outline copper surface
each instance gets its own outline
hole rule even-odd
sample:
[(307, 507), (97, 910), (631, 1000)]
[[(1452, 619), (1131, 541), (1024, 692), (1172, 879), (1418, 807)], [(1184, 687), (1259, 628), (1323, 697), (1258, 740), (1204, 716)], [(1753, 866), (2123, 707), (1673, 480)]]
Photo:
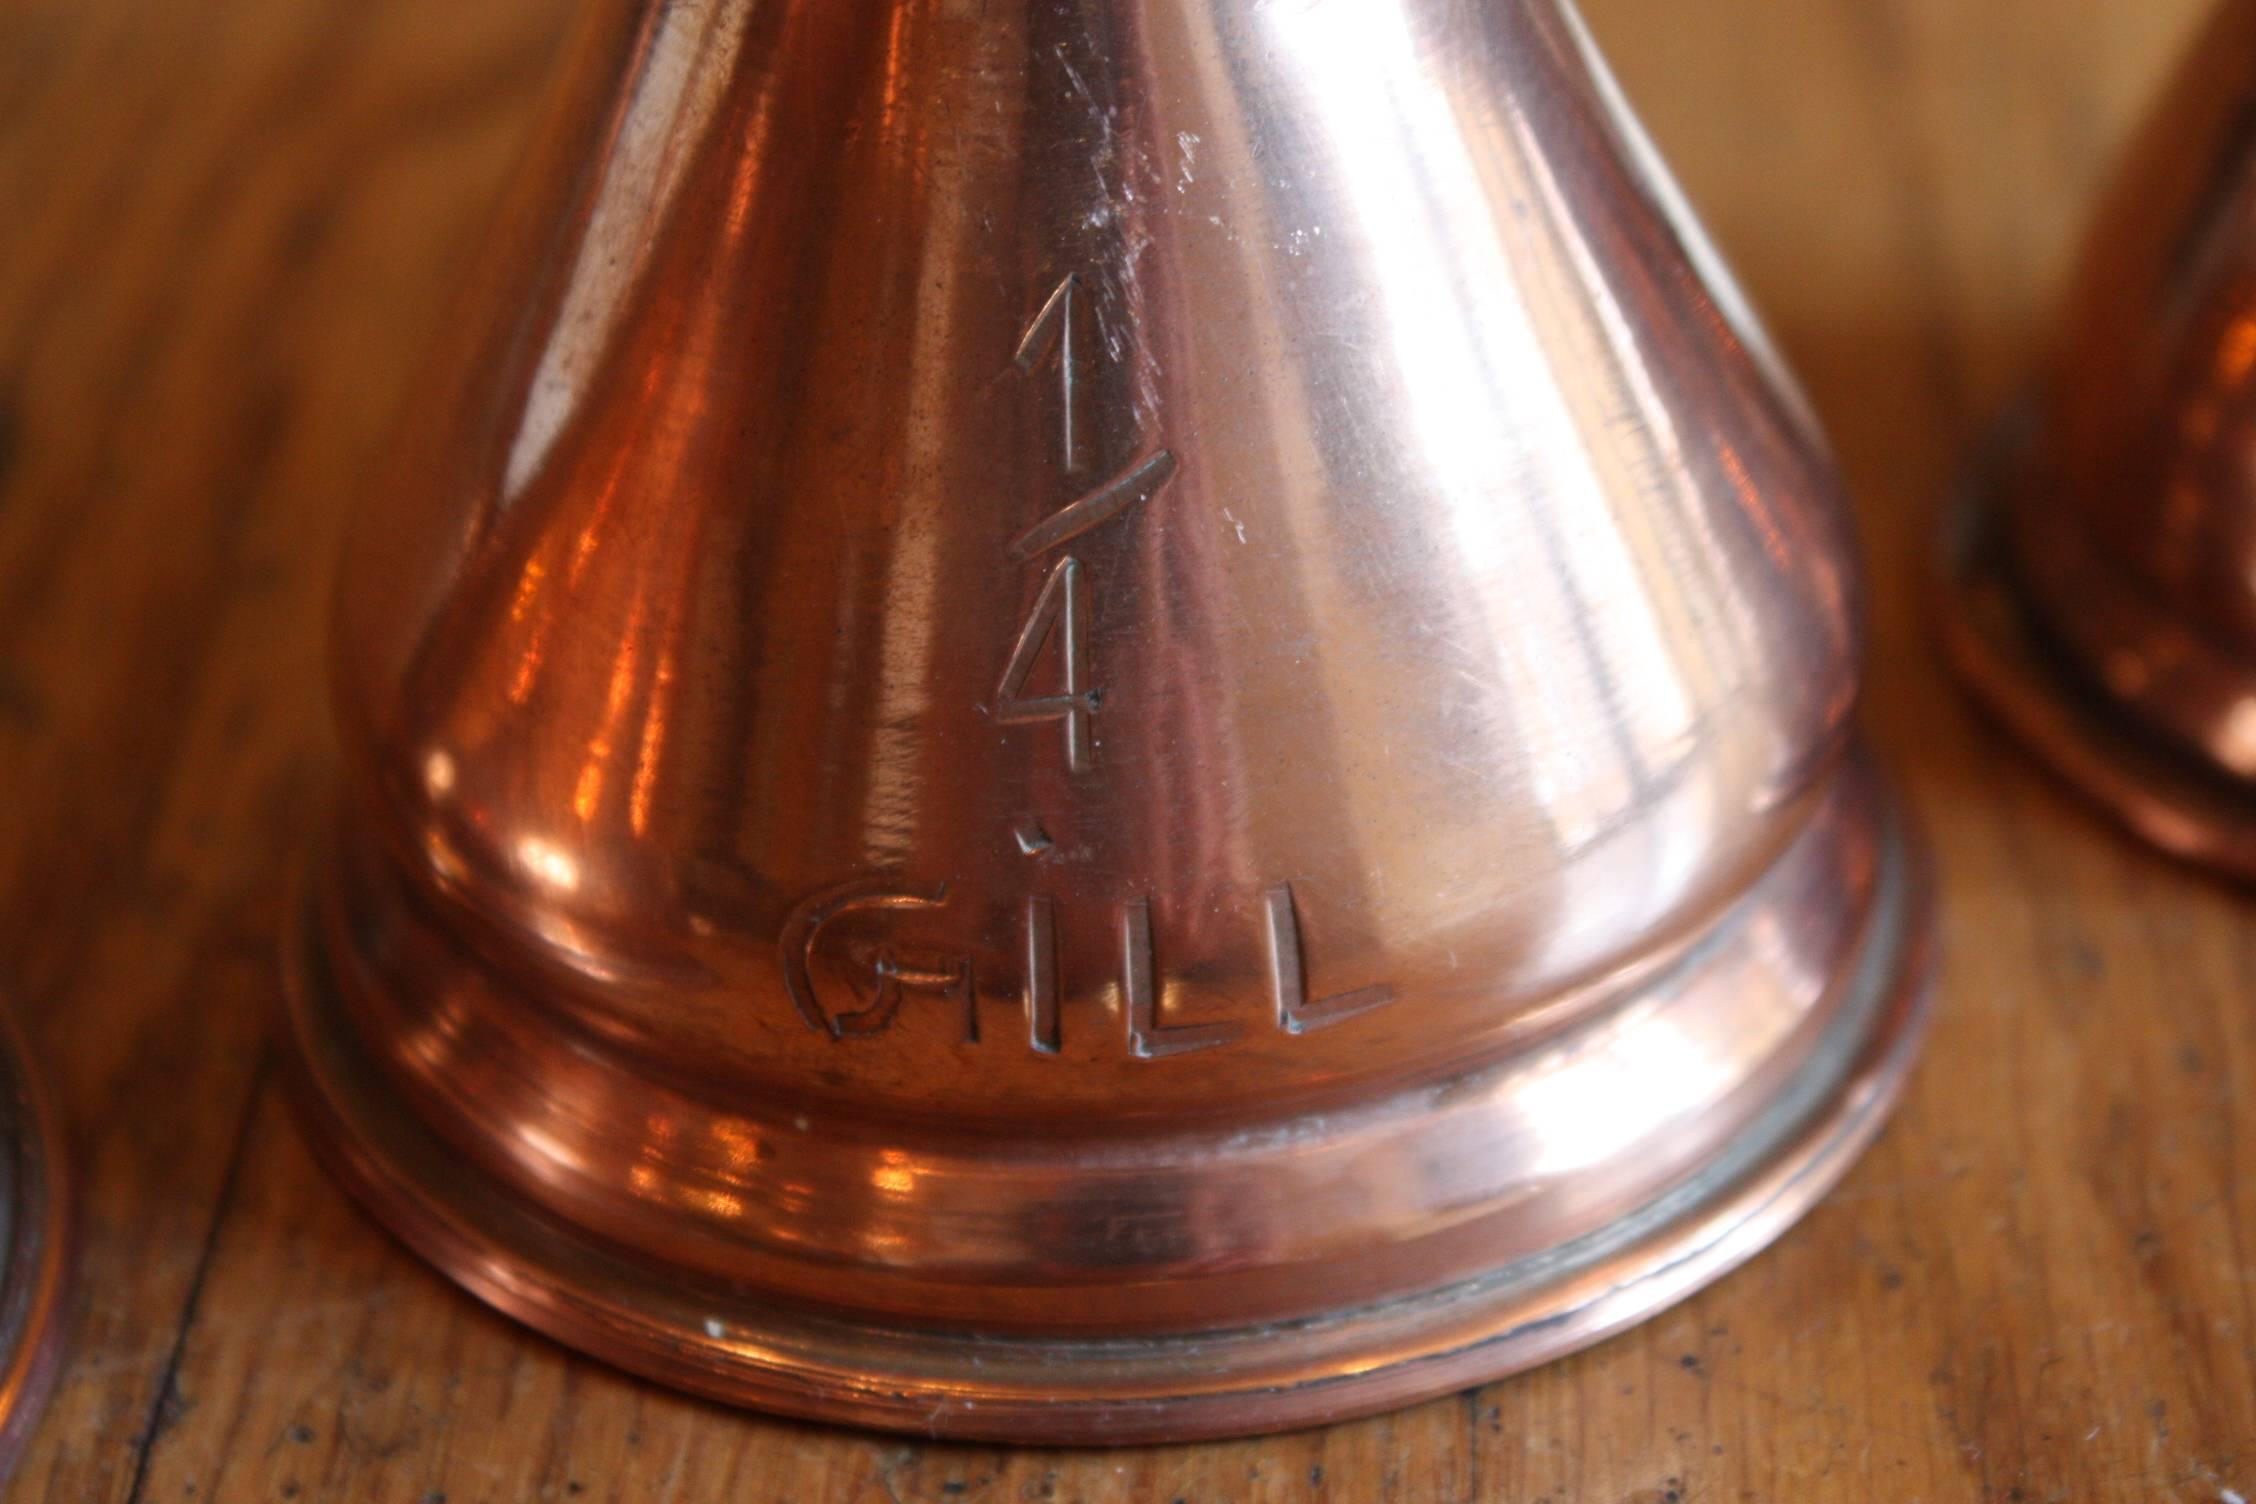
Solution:
[(1957, 508), (1946, 553), (1944, 620), (1952, 659), (1989, 705), (2045, 759), (2156, 845), (2247, 878), (2256, 878), (2256, 109), (2256, 2), (2230, 0), (2218, 10), (2129, 154), (2091, 231), (2063, 315), (2059, 346), (2035, 392), (2000, 429)]
[(295, 951), (289, 1020), (299, 1089), (327, 1158), (405, 1238), (486, 1299), (580, 1347), (688, 1388), (796, 1413), (948, 1435), (1096, 1441), (1248, 1432), (1369, 1411), (1527, 1367), (1639, 1319), (1748, 1257), (1818, 1197), (1876, 1129), (1908, 1065), (1926, 995), (1925, 886), (1894, 800), (1855, 747), (1861, 591), (1832, 463), (1800, 400), (1623, 108), (1571, 9), (1555, 0), (628, 3), (593, 4), (540, 149), (346, 554), (333, 655), (347, 788)]

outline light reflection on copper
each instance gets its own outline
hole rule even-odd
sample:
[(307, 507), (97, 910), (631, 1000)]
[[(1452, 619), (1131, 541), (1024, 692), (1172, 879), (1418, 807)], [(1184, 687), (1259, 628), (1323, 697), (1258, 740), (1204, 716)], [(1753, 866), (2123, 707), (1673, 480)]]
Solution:
[(598, 375), (618, 320), (628, 305), (656, 242), (644, 232), (650, 218), (668, 213), (696, 158), (680, 147), (710, 124), (732, 80), (743, 28), (755, 0), (719, 0), (698, 7), (694, 22), (653, 25), (636, 54), (623, 106), (605, 145), (615, 170), (603, 174), (585, 222), (572, 275), (539, 359), (503, 472), (503, 503), (513, 502), (540, 470)]
[(692, 1189), (683, 1193), (689, 1205), (695, 1209), (718, 1219), (731, 1220), (741, 1217), (745, 1209), (742, 1199), (732, 1194), (722, 1191)]
[(759, 1163), (763, 1156), (763, 1139), (760, 1129), (752, 1123), (722, 1118), (714, 1122), (709, 1130), (726, 1164), (734, 1171), (746, 1170)]
[(579, 866), (571, 853), (553, 841), (542, 837), (527, 835), (519, 839), (515, 847), (515, 855), (521, 871), (540, 885), (568, 893), (579, 885)]
[(902, 1196), (912, 1194), (917, 1188), (919, 1177), (913, 1156), (898, 1149), (884, 1148), (876, 1151), (869, 1182), (880, 1194)]
[(2235, 387), (2245, 382), (2256, 369), (2256, 312), (2243, 314), (2231, 320), (2219, 343), (2217, 358), (2217, 378), (2224, 387)]
[(663, 751), (674, 678), (675, 648), (670, 640), (661, 653), (653, 673), (642, 725), (630, 797), (630, 826), (637, 836), (646, 835)]
[(614, 757), (614, 739), (636, 688), (641, 648), (641, 630), (645, 604), (639, 593), (630, 609), (616, 649), (598, 727), (587, 743), (587, 755), (575, 784), (572, 809), (582, 824), (591, 823), (596, 815), (608, 766)]

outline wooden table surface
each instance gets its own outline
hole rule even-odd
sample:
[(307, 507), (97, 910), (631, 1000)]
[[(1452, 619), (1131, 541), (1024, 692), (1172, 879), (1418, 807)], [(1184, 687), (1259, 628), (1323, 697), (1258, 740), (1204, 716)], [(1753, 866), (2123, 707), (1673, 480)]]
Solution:
[(1872, 726), (1937, 838), (1946, 978), (1931, 1048), (1894, 1128), (1833, 1197), (1776, 1248), (1714, 1289), (1626, 1336), (1534, 1375), (1361, 1424), (1238, 1444), (1100, 1453), (933, 1446), (753, 1418), (671, 1395), (574, 1358), (477, 1307), (394, 1246), (314, 1168), (278, 1095), (264, 1040), (294, 853), (317, 815), (332, 759), (320, 686), (319, 621), (337, 524), (516, 152), (569, 0), (0, 0), (0, 829), (0, 980), (68, 1109), (85, 1198), (70, 1367), (8, 1499), (510, 1501), (1514, 1501), (2224, 1501), (2256, 1498), (2256, 1203), (2240, 1176), (2256, 1159), (2256, 904), (2119, 840), (1986, 731), (1942, 682), (1918, 606), (1933, 510), (1966, 446), (2024, 372), (2093, 186), (2202, 7), (2185, 0), (1589, 0), (1591, 23), (1831, 423), (1856, 492), (1877, 581)]

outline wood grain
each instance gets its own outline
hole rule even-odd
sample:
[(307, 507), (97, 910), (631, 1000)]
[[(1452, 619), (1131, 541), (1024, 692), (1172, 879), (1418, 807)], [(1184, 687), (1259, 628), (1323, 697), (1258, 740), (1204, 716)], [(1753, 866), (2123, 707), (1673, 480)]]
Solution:
[(522, 136), (568, 0), (3, 0), (0, 25), (0, 788), (0, 980), (70, 1108), (87, 1197), (72, 1365), (10, 1500), (786, 1500), (810, 1504), (1076, 1501), (2004, 1501), (2256, 1499), (2256, 1209), (2239, 1173), (2256, 1151), (2256, 904), (2116, 839), (1975, 722), (1941, 681), (1918, 614), (1932, 512), (1959, 458), (2042, 341), (2044, 308), (2100, 172), (2200, 9), (2199, 0), (1588, 1), (1593, 26), (1825, 413), (1854, 484), (1875, 569), (1874, 729), (1932, 828), (1943, 872), (1946, 983), (1933, 1047), (1895, 1127), (1840, 1191), (1771, 1254), (1650, 1326), (1532, 1376), (1369, 1422), (1250, 1443), (1112, 1453), (936, 1447), (768, 1421), (678, 1398), (572, 1358), (461, 1297), (382, 1237), (313, 1167), (267, 1077), (264, 1033), (289, 866), (318, 810), (329, 757), (318, 676), (320, 612), (336, 528)]

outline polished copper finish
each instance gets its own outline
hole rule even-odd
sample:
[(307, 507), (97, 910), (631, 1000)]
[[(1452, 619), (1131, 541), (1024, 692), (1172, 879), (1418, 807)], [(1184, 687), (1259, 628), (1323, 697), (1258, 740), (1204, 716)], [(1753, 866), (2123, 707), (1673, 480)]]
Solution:
[(1385, 1407), (1536, 1364), (1638, 1320), (1747, 1258), (1817, 1198), (1876, 1130), (1908, 1064), (1925, 998), (1924, 893), (1898, 808), (1855, 747), (1860, 591), (1832, 461), (1560, 0), (996, 0), (962, 5), (886, 0), (595, 3), (534, 169), (347, 553), (334, 658), (348, 789), (292, 971), (298, 1082), (330, 1160), (405, 1238), (486, 1299), (584, 1349), (685, 1387), (799, 1414), (957, 1436), (1118, 1442), (1281, 1428)]
[(1970, 684), (2038, 753), (2149, 840), (2180, 855), (2256, 880), (2256, 2), (2230, 0), (2216, 14), (2129, 155), (2091, 233), (2064, 312), (2062, 341), (2035, 393), (2012, 414), (1982, 457), (1948, 530), (1943, 617), (1952, 658)]

